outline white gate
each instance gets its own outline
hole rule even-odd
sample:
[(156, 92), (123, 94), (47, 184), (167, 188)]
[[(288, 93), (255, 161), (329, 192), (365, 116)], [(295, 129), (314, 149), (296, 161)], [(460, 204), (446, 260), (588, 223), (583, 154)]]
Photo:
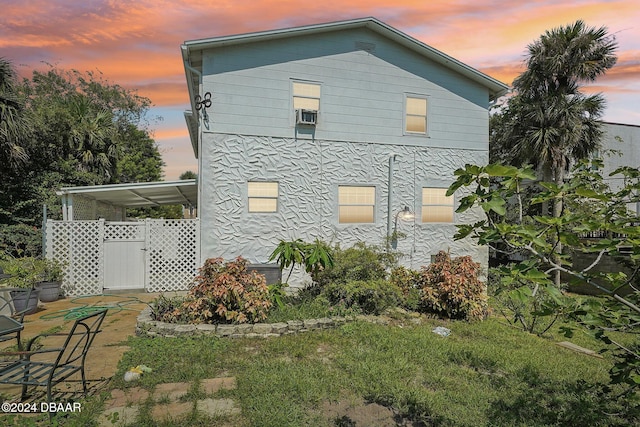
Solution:
[(137, 222), (73, 221), (47, 221), (47, 256), (63, 262), (66, 266), (66, 273), (63, 288), (67, 295), (76, 295), (99, 294), (117, 289), (144, 289), (150, 292), (158, 292), (186, 290), (197, 273), (199, 265), (199, 219), (171, 220), (153, 219)]
[(103, 287), (105, 291), (124, 289), (145, 289), (145, 236), (146, 224), (142, 222), (135, 223), (127, 222), (110, 222), (105, 224), (104, 241), (104, 282)]

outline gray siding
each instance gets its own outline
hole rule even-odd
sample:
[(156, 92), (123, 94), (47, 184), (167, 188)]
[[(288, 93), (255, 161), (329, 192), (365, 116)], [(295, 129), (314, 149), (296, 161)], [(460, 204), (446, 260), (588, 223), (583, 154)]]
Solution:
[[(213, 105), (209, 110), (210, 120), (209, 132), (306, 139), (315, 138), (330, 141), (347, 141), (485, 150), (488, 139), (488, 90), (368, 30), (337, 32), (314, 38), (304, 37), (234, 46), (207, 51), (204, 57), (204, 90), (213, 93)], [(322, 86), (319, 122), (312, 132), (294, 127), (291, 88), (291, 79), (318, 81)], [(407, 92), (429, 96), (429, 137), (403, 135), (404, 97)], [(372, 53), (356, 49), (357, 42), (376, 44)]]

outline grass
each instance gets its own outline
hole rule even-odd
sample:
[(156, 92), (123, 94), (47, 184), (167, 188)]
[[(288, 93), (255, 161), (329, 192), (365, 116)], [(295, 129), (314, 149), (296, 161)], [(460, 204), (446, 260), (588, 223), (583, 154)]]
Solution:
[[(194, 410), (183, 419), (162, 424), (167, 427), (175, 425), (244, 427), (353, 426), (348, 413), (328, 414), (326, 406), (338, 402), (347, 402), (347, 406), (367, 402), (391, 409), (401, 426), (594, 426), (639, 425), (637, 413), (618, 413), (624, 408), (606, 401), (598, 392), (607, 382), (612, 360), (596, 358), (573, 352), (554, 344), (567, 338), (551, 333), (544, 337), (527, 334), (496, 317), (473, 323), (422, 318), (422, 324), (415, 324), (412, 319), (399, 316), (389, 326), (354, 320), (337, 329), (310, 332), (268, 339), (220, 339), (213, 337), (169, 338), (129, 338), (126, 344), (131, 348), (123, 357), (111, 384), (112, 388), (142, 387), (150, 391), (160, 383), (190, 382), (194, 385), (181, 401), (193, 402), (206, 396), (196, 387), (200, 380), (220, 376), (235, 376), (237, 388), (219, 391), (215, 397), (231, 398), (241, 407), (242, 415), (210, 417)], [(64, 426), (94, 426), (106, 400), (106, 393), (83, 402), (83, 412), (55, 421)], [(324, 304), (300, 309), (284, 308), (276, 321), (326, 315)], [(123, 376), (126, 370), (142, 363), (154, 369), (135, 383), (124, 383)], [(142, 403), (135, 426), (157, 426), (151, 416), (152, 399)], [(583, 347), (598, 349), (600, 344), (587, 334), (577, 333), (571, 341)], [(452, 330), (447, 338), (431, 332), (437, 325)], [(36, 425), (33, 419), (10, 417), (17, 425)], [(44, 418), (37, 425), (47, 425)]]
[[(359, 322), (348, 323), (339, 329), (287, 336), (268, 340), (199, 338), (150, 339), (132, 338), (129, 343), (131, 349), (122, 360), (114, 387), (127, 387), (119, 379), (128, 367), (143, 363), (153, 367), (155, 372), (144, 376), (138, 385), (150, 389), (159, 383), (196, 380), (225, 374), (236, 376), (237, 389), (224, 391), (224, 395), (240, 403), (243, 417), (233, 424), (265, 427), (304, 426), (335, 426), (336, 421), (326, 417), (322, 410), (323, 403), (362, 398), (393, 409), (395, 414), (415, 426), (459, 426), (628, 425), (629, 420), (605, 414), (596, 391), (598, 385), (606, 383), (611, 362), (572, 352), (554, 345), (555, 340), (526, 334), (495, 319), (482, 322), (473, 323), (430, 320), (425, 324), (388, 326)], [(453, 333), (445, 338), (431, 332), (432, 328), (439, 325), (449, 327)], [(210, 420), (195, 418), (188, 421), (194, 425), (206, 425)], [(144, 410), (137, 425), (151, 425)], [(582, 337), (580, 344), (595, 347), (597, 342)]]

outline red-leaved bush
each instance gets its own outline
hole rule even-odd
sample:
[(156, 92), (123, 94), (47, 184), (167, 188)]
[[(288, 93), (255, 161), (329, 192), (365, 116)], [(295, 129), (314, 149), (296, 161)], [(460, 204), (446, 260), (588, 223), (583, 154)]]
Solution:
[(241, 256), (232, 261), (226, 262), (221, 258), (211, 258), (206, 260), (195, 279), (192, 287), (179, 308), (175, 309), (172, 314), (174, 318), (187, 320), (192, 323), (236, 323), (257, 322), (265, 319), (272, 304), (269, 297), (265, 276), (254, 271), (248, 272), (247, 267), (248, 261)]
[(450, 254), (441, 250), (436, 256), (434, 261), (428, 267), (422, 267), (417, 284), (421, 291), (422, 304), (425, 310), (453, 319), (479, 320), (485, 318), (487, 314), (487, 298), (484, 284), (479, 278), (481, 270), (480, 264), (473, 261), (470, 256), (464, 256), (451, 259)]

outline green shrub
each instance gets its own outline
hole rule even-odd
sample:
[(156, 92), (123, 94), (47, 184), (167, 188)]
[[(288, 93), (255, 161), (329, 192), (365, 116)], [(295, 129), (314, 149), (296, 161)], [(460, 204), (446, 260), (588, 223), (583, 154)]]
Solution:
[(273, 306), (277, 306), (277, 307), (281, 308), (285, 305), (285, 301), (287, 296), (285, 289), (284, 289), (287, 285), (286, 283), (278, 282), (267, 286), (268, 289), (269, 299)]
[(222, 258), (211, 258), (206, 260), (187, 295), (181, 305), (177, 307), (170, 301), (159, 301), (158, 304), (167, 306), (167, 311), (159, 315), (159, 320), (182, 320), (194, 323), (235, 323), (256, 322), (266, 319), (268, 311), (272, 305), (265, 276), (254, 271), (247, 272), (248, 261), (241, 257), (237, 257), (234, 261), (224, 262)]
[(12, 276), (2, 282), (2, 287), (13, 288), (29, 288), (34, 287), (36, 283), (42, 280), (46, 265), (45, 259), (33, 257), (15, 257), (0, 253), (0, 264), (5, 274)]
[(0, 251), (14, 257), (37, 257), (42, 255), (42, 231), (35, 227), (22, 224), (14, 224), (10, 225), (4, 224), (0, 224)]
[(399, 305), (402, 298), (402, 292), (398, 287), (383, 279), (377, 279), (375, 280), (360, 280), (350, 281), (346, 283), (332, 283), (324, 288), (323, 293), (332, 305), (343, 305), (347, 308), (355, 307), (361, 309), (364, 314), (379, 314), (388, 308)]
[(435, 261), (427, 267), (422, 267), (418, 284), (421, 290), (422, 306), (425, 311), (432, 312), (453, 319), (477, 320), (485, 318), (487, 314), (487, 299), (484, 283), (479, 280), (479, 276), (481, 269), (480, 265), (472, 260), (470, 256), (459, 257), (452, 259), (447, 252), (441, 251), (435, 256)]
[(392, 269), (388, 280), (401, 291), (402, 295), (401, 305), (405, 308), (414, 311), (418, 311), (421, 303), (421, 291), (418, 285), (420, 277), (420, 272), (415, 270), (410, 269), (400, 266)]
[(163, 294), (162, 294), (156, 298), (149, 304), (151, 308), (151, 318), (154, 320), (172, 323), (187, 323), (189, 320), (181, 308), (185, 300), (184, 296), (167, 297)]
[(387, 253), (381, 248), (361, 242), (359, 242), (352, 247), (347, 249), (341, 249), (337, 245), (333, 250), (333, 266), (325, 269), (316, 273), (314, 284), (321, 289), (331, 284), (338, 283), (345, 283), (353, 281), (373, 281), (387, 278), (387, 271), (396, 264), (397, 255), (391, 253)]

